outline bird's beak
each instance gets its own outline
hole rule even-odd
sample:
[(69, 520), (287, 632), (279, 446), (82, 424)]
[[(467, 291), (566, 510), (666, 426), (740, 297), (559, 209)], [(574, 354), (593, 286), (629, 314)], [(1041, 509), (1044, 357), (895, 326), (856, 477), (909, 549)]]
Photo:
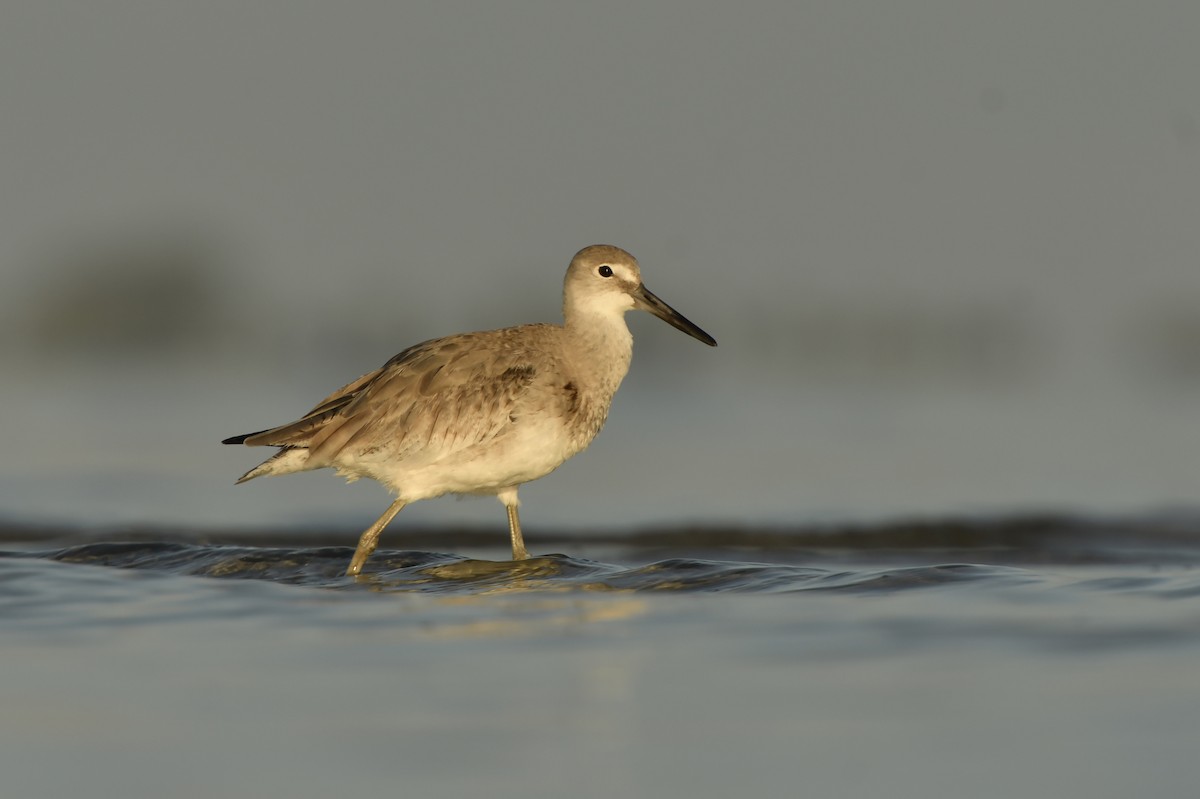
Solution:
[(639, 285), (631, 294), (634, 300), (635, 307), (649, 312), (681, 331), (710, 346), (717, 346), (716, 340), (711, 336), (656, 296), (643, 285)]

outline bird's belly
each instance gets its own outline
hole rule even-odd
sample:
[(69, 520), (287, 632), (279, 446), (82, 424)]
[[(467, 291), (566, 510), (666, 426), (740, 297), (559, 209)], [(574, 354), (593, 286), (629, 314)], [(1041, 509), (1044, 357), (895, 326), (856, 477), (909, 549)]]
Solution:
[(359, 462), (353, 471), (376, 480), (391, 488), (398, 497), (409, 502), (450, 494), (474, 494), (493, 495), (504, 489), (535, 480), (548, 474), (590, 443), (590, 436), (585, 442), (577, 436), (566, 435), (557, 420), (547, 420), (543, 423), (520, 425), (504, 436), (439, 457), (409, 458), (397, 461), (380, 461), (368, 464)]

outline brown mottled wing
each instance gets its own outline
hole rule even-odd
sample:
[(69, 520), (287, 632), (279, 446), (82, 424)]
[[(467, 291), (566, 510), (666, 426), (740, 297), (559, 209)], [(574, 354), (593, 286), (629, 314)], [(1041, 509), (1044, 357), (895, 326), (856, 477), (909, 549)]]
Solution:
[(368, 385), (382, 373), (384, 369), (379, 369), (364, 375), (332, 393), (301, 418), (293, 422), (246, 436), (243, 442), (246, 446), (264, 446), (307, 447), (310, 439), (343, 408), (348, 404)]
[(431, 460), (496, 437), (511, 423), (522, 396), (536, 375), (528, 337), (537, 337), (542, 326), (533, 325), (427, 341), (405, 350), (383, 366), (331, 394), (300, 420), (247, 438), (245, 444), (309, 448), (309, 464), (330, 464), (344, 451), (366, 453), (386, 447), (390, 457)]

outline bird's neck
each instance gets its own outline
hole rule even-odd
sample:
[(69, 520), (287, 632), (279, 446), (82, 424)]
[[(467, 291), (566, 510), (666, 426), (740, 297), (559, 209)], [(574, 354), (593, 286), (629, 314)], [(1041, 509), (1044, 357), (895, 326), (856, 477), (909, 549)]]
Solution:
[(614, 394), (628, 370), (632, 355), (632, 336), (622, 314), (594, 313), (575, 309), (574, 313), (568, 314), (564, 326), (572, 352), (571, 357), (579, 378), (595, 391), (605, 393), (610, 397)]

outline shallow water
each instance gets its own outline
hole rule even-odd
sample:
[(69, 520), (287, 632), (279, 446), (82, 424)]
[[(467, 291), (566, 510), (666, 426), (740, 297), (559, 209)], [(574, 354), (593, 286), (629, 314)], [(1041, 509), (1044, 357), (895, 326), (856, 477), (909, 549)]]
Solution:
[[(513, 565), (464, 534), (466, 556), (424, 551), (380, 551), (360, 579), (343, 577), (353, 538), (312, 536), (296, 544), (200, 543), (193, 534), (111, 542), (77, 530), (31, 536), (12, 530), (0, 563), (0, 639), (3, 643), (0, 744), (5, 796), (318, 796), (364, 790), (402, 796), (839, 796), (1106, 797), (1194, 795), (1200, 692), (1195, 690), (1200, 643), (1200, 527), (1185, 520), (1013, 520), (794, 531), (669, 531), (531, 541), (536, 552), (565, 551)], [(452, 533), (439, 539), (443, 548), (462, 544)]]

